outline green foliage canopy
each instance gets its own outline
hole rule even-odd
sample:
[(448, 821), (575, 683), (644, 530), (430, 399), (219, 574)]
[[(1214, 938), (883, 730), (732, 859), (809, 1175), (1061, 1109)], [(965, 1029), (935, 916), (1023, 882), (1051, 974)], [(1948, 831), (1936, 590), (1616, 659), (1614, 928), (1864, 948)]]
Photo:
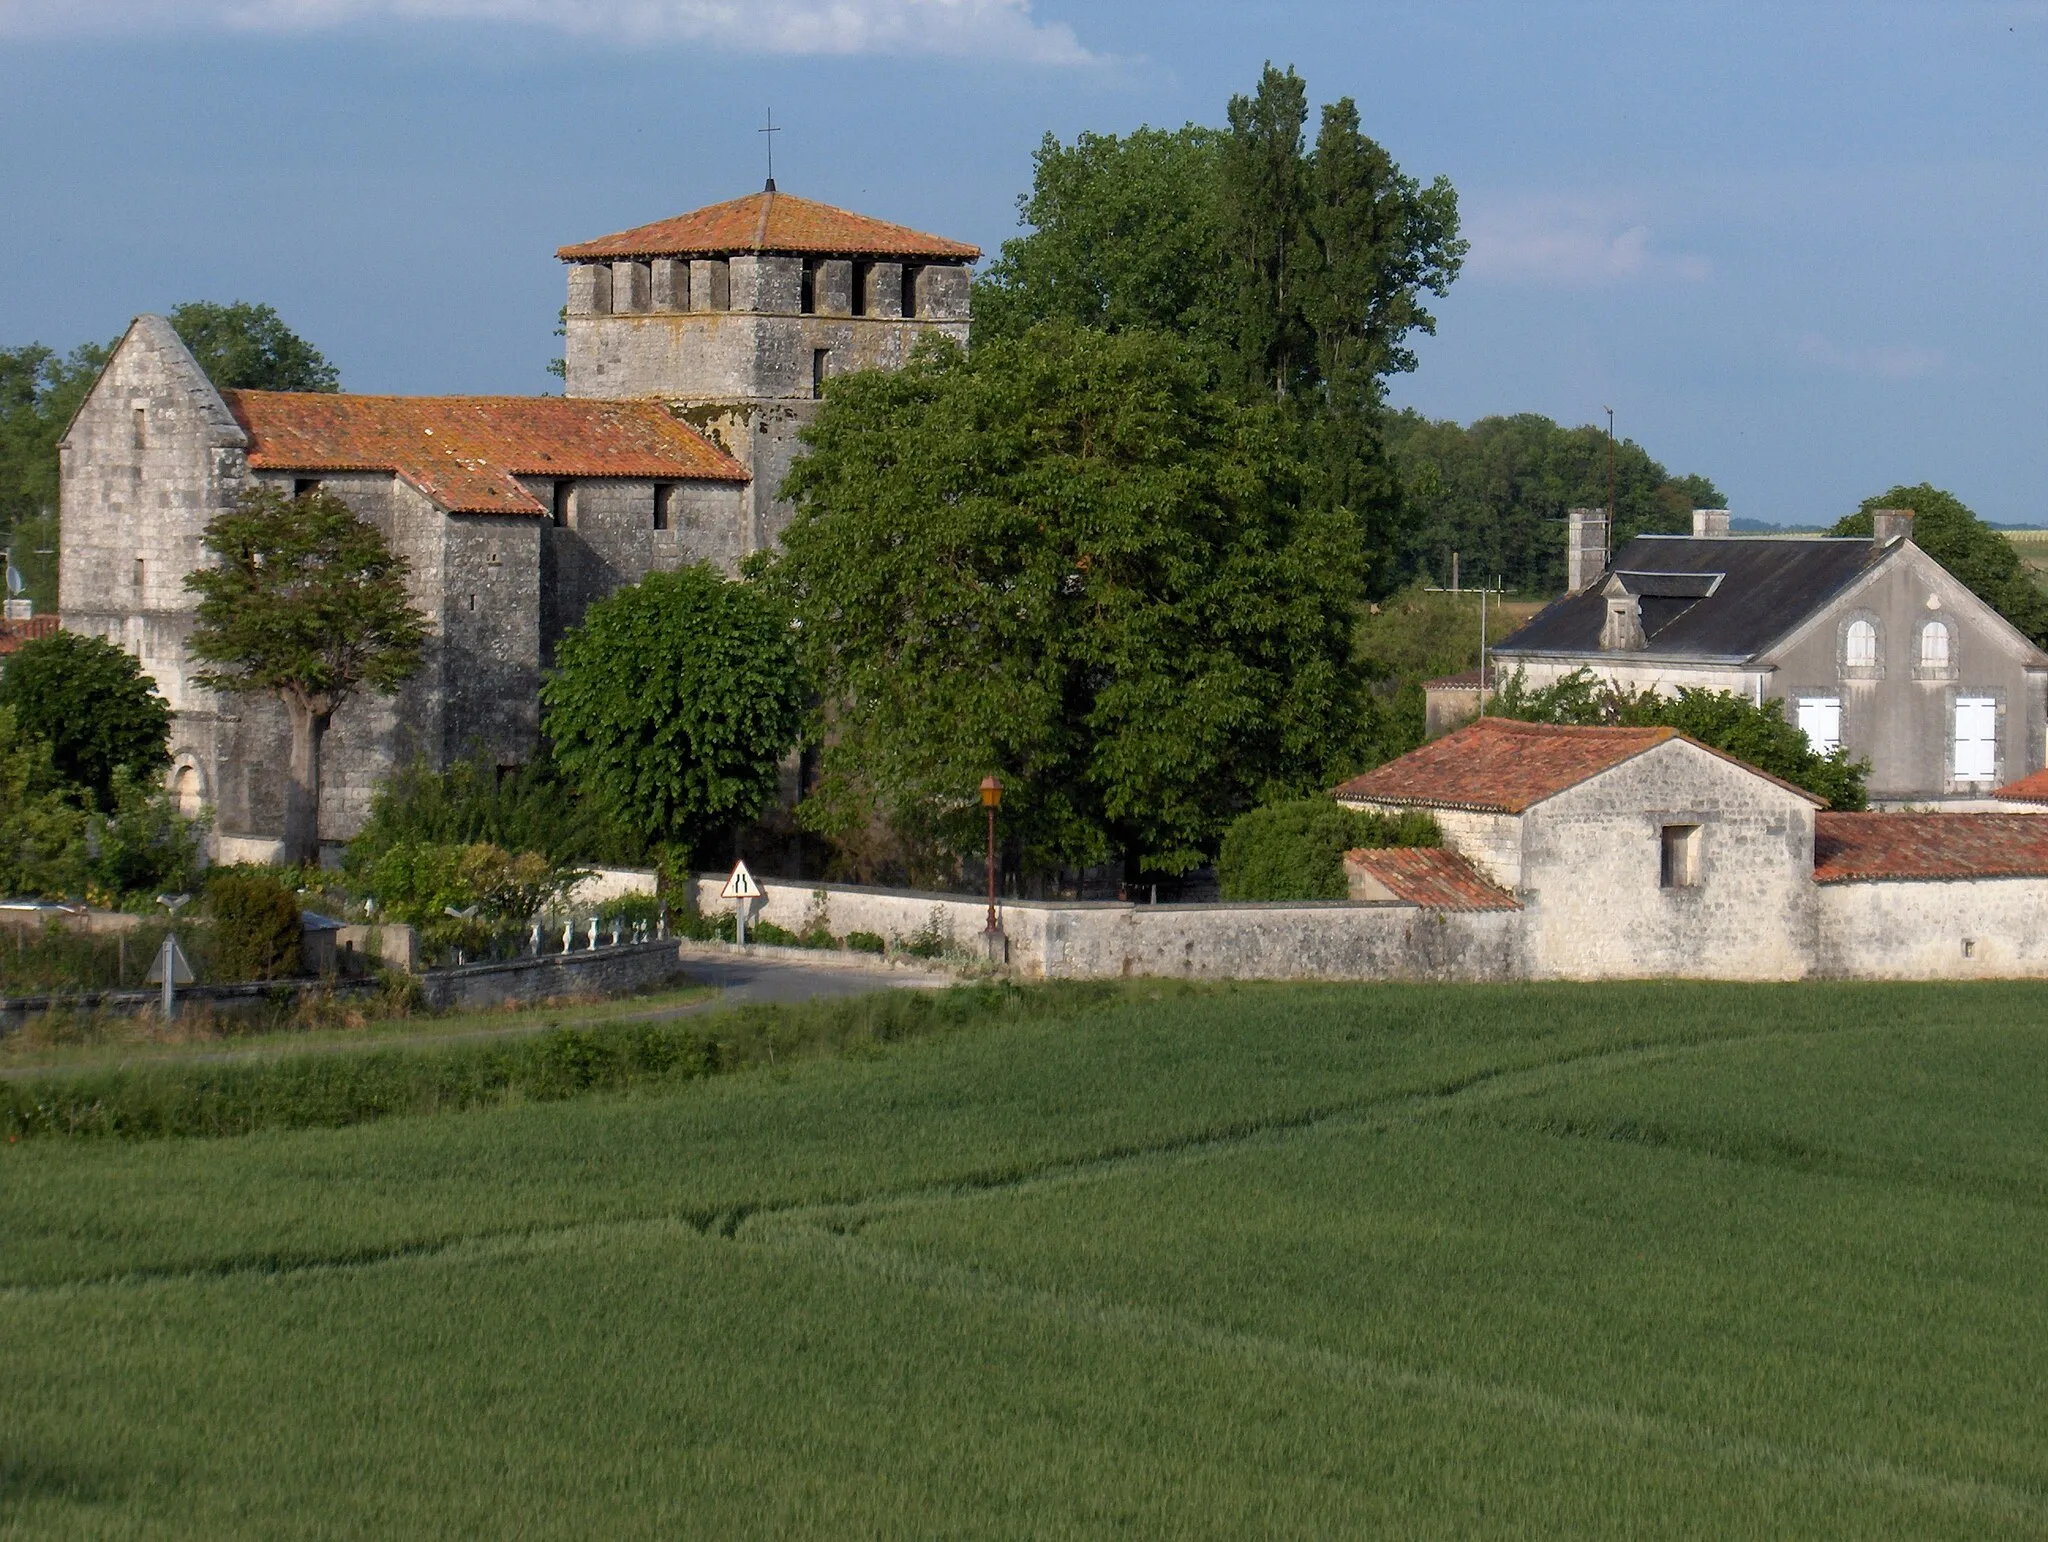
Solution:
[(1168, 332), (1209, 365), (1222, 389), (1284, 408), (1279, 421), (1307, 503), (1353, 512), (1371, 559), (1366, 580), (1380, 593), (1396, 586), (1403, 547), (1400, 498), (1378, 436), (1384, 380), (1416, 366), (1409, 338), (1435, 329), (1423, 297), (1446, 292), (1464, 257), (1455, 193), (1444, 178), (1422, 187), (1361, 131), (1357, 107), (1347, 98), (1323, 108), (1314, 147), (1306, 146), (1307, 89), (1295, 72), (1266, 66), (1255, 93), (1230, 100), (1225, 128), (1141, 129), (1126, 137), (1083, 134), (1069, 147), (1048, 135), (1036, 155), (1033, 191), (1019, 205), (1030, 232), (1009, 242), (976, 288), (976, 340), (1020, 337), (1048, 320), (1108, 331)]
[(2011, 544), (1953, 495), (1924, 483), (1913, 486), (1899, 486), (1864, 500), (1857, 513), (1842, 518), (1830, 529), (1830, 535), (1872, 537), (1874, 509), (1910, 509), (1915, 513), (1911, 540), (2039, 646), (2048, 646), (2048, 599), (2027, 571)]
[[(1386, 419), (1386, 440), (1411, 518), (1405, 554), (1409, 568), (1447, 586), (1453, 552), (1457, 553), (1467, 587), (1500, 579), (1509, 590), (1527, 593), (1560, 593), (1566, 580), (1566, 513), (1569, 508), (1607, 506), (1607, 435), (1593, 424), (1568, 429), (1537, 413), (1484, 418), (1465, 428), (1451, 421), (1431, 421), (1406, 408)], [(1614, 444), (1615, 546), (1641, 533), (1688, 533), (1692, 508), (1722, 507), (1725, 501), (1713, 483), (1700, 475), (1674, 476), (1631, 439)]]
[(86, 881), (85, 814), (67, 794), (68, 789), (56, 771), (46, 742), (21, 732), (14, 708), (0, 705), (0, 897), (64, 898), (81, 894)]
[(776, 793), (779, 759), (799, 741), (808, 696), (788, 618), (777, 597), (759, 585), (726, 580), (706, 564), (650, 576), (594, 605), (557, 649), (557, 669), (543, 688), (547, 727), (560, 767), (624, 831), (651, 844), (686, 847), (757, 814)]
[(48, 743), (57, 774), (81, 787), (102, 811), (113, 809), (115, 773), (124, 768), (142, 778), (157, 772), (168, 760), (169, 707), (133, 656), (103, 638), (65, 631), (25, 643), (0, 666), (0, 705), (14, 708), (20, 730)]
[(404, 763), (380, 784), (373, 795), (370, 818), (348, 849), (351, 862), (368, 862), (396, 844), (465, 845), (486, 843), (517, 852), (538, 852), (553, 862), (636, 862), (646, 855), (642, 844), (613, 829), (592, 800), (562, 775), (543, 741), (543, 753), (534, 762), (506, 773), (485, 759), (464, 760), (439, 772), (421, 759)]
[(216, 388), (331, 393), (340, 390), (339, 371), (312, 345), (293, 332), (270, 305), (238, 301), (227, 304), (198, 301), (179, 304), (167, 318)]
[(81, 345), (65, 357), (38, 343), (0, 351), (0, 544), (12, 547), (16, 565), (28, 582), (27, 596), (42, 610), (55, 609), (57, 599), (56, 563), (59, 480), (57, 443), (105, 363), (109, 349), (93, 344)]
[(1520, 671), (1509, 677), (1488, 709), (1492, 715), (1534, 722), (1668, 726), (1827, 800), (1830, 809), (1845, 811), (1865, 809), (1868, 762), (1849, 760), (1842, 749), (1826, 755), (1816, 752), (1799, 728), (1784, 717), (1782, 700), (1767, 698), (1759, 705), (1733, 693), (1680, 687), (1675, 696), (1614, 690), (1587, 669), (1579, 669), (1543, 689), (1529, 690)]
[(875, 812), (959, 851), (979, 850), (983, 823), (973, 790), (992, 769), (1009, 783), (1001, 819), (1013, 860), (1034, 871), (1097, 863), (1117, 853), (1146, 871), (1180, 873), (1204, 860), (1230, 818), (1257, 801), (1319, 786), (1331, 760), (1348, 754), (1360, 721), (1359, 683), (1349, 666), (1351, 618), (1364, 567), (1357, 517), (1303, 506), (1274, 410), (1213, 391), (1205, 363), (1174, 340), (1144, 329), (1111, 334), (1053, 321), (964, 352), (929, 344), (900, 372), (837, 380), (784, 488), (799, 510), (771, 572), (798, 616), (813, 677), (833, 705), (819, 789), (805, 816), (824, 830), (860, 826)]
[(226, 868), (216, 870), (208, 879), (204, 906), (212, 921), (213, 973), (223, 981), (281, 979), (299, 973), (301, 958), (301, 914), (294, 892), (275, 876), (258, 868)]
[(1391, 815), (1347, 809), (1328, 797), (1310, 797), (1251, 810), (1233, 822), (1224, 836), (1216, 863), (1222, 898), (1236, 901), (1341, 900), (1349, 896), (1343, 858), (1347, 851), (1364, 848), (1441, 846), (1441, 832), (1432, 816), (1420, 811)]

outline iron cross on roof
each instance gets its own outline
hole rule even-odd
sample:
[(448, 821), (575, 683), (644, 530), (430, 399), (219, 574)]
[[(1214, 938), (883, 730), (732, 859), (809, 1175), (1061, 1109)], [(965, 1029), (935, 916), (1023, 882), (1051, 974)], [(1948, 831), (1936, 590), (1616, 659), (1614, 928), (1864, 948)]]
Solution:
[[(772, 148), (772, 136), (765, 140), (767, 148), (767, 177), (764, 191), (769, 192), (777, 191), (773, 171)], [(772, 106), (768, 109), (766, 126), (756, 131), (766, 136), (782, 131), (772, 123)]]

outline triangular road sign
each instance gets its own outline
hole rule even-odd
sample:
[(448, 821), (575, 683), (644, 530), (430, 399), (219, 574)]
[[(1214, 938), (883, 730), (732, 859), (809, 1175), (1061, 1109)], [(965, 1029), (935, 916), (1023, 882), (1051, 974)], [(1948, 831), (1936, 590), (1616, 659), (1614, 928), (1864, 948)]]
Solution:
[(195, 984), (196, 976), (175, 935), (166, 936), (166, 945), (158, 953), (145, 979), (148, 984), (163, 984), (165, 958), (169, 957), (173, 985), (182, 987)]
[(737, 862), (729, 878), (721, 890), (721, 898), (732, 900), (762, 898), (763, 891), (743, 860)]

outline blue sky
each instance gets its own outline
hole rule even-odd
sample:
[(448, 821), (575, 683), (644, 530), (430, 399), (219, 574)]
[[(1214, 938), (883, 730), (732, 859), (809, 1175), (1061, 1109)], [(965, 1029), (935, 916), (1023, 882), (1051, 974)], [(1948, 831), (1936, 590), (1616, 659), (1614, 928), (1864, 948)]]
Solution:
[(554, 247), (759, 187), (763, 113), (773, 105), (781, 187), (996, 248), (1010, 233), (1040, 135), (1217, 120), (1267, 59), (1298, 66), (1315, 102), (1353, 95), (1371, 132), (1417, 177), (1446, 173), (1460, 191), (1473, 254), (1395, 399), (1458, 420), (1527, 409), (1586, 423), (1614, 405), (1619, 428), (1672, 468), (1713, 476), (1738, 514), (1786, 522), (1827, 519), (1895, 482), (1935, 481), (1995, 520), (2048, 518), (2048, 284), (2048, 5), (1121, 4), (1008, 0), (0, 0), (0, 345), (110, 338), (132, 314), (193, 298), (266, 300), (338, 363), (350, 390), (543, 391), (561, 282)]

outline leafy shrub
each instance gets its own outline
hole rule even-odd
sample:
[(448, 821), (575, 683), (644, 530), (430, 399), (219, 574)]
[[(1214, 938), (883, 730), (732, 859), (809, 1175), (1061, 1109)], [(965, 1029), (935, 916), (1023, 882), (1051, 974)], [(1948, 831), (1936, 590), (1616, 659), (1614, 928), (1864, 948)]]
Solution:
[(192, 890), (200, 882), (200, 845), (211, 816), (189, 821), (177, 812), (169, 792), (153, 777), (138, 775), (125, 765), (112, 772), (112, 817), (96, 817), (91, 824), (97, 851), (89, 861), (92, 886), (88, 897), (113, 905), (138, 896), (146, 900), (159, 892)]
[(1490, 710), (1499, 716), (1540, 723), (1668, 726), (1827, 800), (1831, 809), (1850, 812), (1867, 807), (1866, 780), (1871, 768), (1866, 760), (1849, 760), (1842, 748), (1825, 755), (1814, 750), (1802, 731), (1784, 716), (1782, 699), (1767, 698), (1760, 704), (1730, 692), (1679, 687), (1673, 697), (1652, 690), (1619, 690), (1583, 667), (1540, 689), (1529, 689), (1519, 669), (1506, 681)]
[(359, 870), (359, 876), (389, 916), (428, 931), (440, 928), (450, 908), (463, 910), (475, 905), (478, 919), (485, 922), (523, 922), (559, 899), (581, 874), (556, 865), (540, 852), (512, 853), (489, 843), (454, 845), (404, 841), (388, 848)]
[(942, 908), (934, 906), (922, 928), (908, 937), (898, 939), (898, 950), (908, 956), (927, 959), (939, 958), (951, 950), (953, 943), (952, 932)]
[(377, 789), (368, 823), (350, 846), (351, 864), (364, 869), (390, 848), (401, 845), (465, 846), (482, 843), (513, 851), (537, 851), (557, 864), (638, 862), (646, 855), (642, 844), (620, 833), (562, 775), (545, 752), (530, 765), (502, 774), (494, 764), (481, 760), (460, 762), (441, 772), (418, 760), (402, 766)]
[(732, 911), (724, 911), (708, 916), (694, 912), (687, 912), (673, 919), (673, 928), (678, 936), (691, 940), (733, 942), (736, 937), (736, 918)]
[(260, 869), (228, 868), (216, 870), (206, 886), (206, 908), (212, 920), (215, 977), (223, 981), (284, 978), (300, 973), (301, 914), (293, 891), (275, 876)]
[(879, 934), (868, 931), (853, 931), (844, 938), (845, 945), (849, 950), (880, 955), (887, 953), (886, 939)]
[(795, 947), (806, 945), (799, 934), (770, 921), (758, 920), (750, 923), (748, 930), (749, 941), (766, 945)]
[(1349, 894), (1342, 856), (1351, 849), (1398, 846), (1438, 846), (1442, 839), (1434, 818), (1419, 811), (1390, 815), (1350, 810), (1327, 798), (1310, 798), (1256, 809), (1236, 819), (1225, 834), (1217, 864), (1220, 889), (1225, 900), (1342, 900)]

